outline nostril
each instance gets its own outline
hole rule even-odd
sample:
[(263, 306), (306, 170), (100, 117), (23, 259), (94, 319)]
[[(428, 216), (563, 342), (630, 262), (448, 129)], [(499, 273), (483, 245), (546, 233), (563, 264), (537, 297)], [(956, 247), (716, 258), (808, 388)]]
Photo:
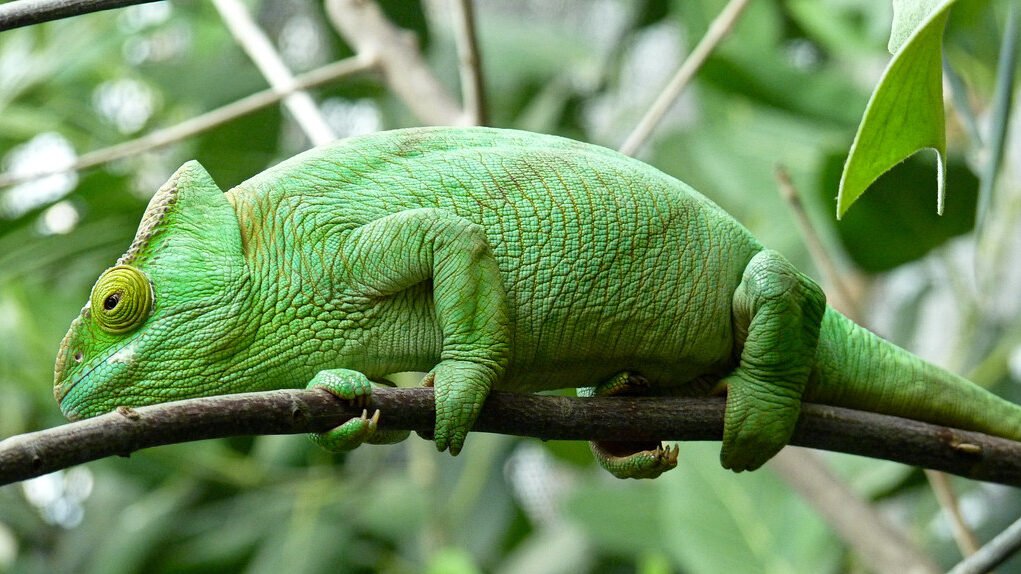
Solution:
[(81, 363), (83, 359), (83, 355), (81, 351), (76, 351), (73, 356), (74, 360), (78, 363)]

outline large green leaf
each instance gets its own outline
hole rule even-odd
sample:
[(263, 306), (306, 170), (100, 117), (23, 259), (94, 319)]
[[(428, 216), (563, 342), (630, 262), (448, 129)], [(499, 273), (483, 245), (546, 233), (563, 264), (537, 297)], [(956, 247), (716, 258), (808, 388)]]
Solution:
[[(880, 175), (921, 149), (933, 148), (937, 155), (937, 212), (942, 213), (943, 204), (946, 139), (942, 92), (942, 37), (952, 0), (943, 0), (935, 8), (924, 6), (925, 0), (898, 2), (902, 6), (911, 6), (913, 10), (899, 17), (891, 36), (891, 48), (900, 47), (890, 62), (871, 97), (849, 153), (838, 192), (837, 218), (842, 217), (848, 209)], [(927, 9), (928, 13), (902, 45), (896, 38)]]
[[(900, 265), (920, 258), (952, 237), (966, 233), (974, 227), (978, 189), (978, 180), (962, 161), (952, 164), (947, 173), (955, 185), (950, 201), (951, 208), (942, 218), (926, 207), (929, 201), (925, 191), (931, 183), (932, 162), (929, 157), (915, 157), (911, 158), (879, 177), (872, 186), (872, 190), (840, 223), (832, 222), (844, 249), (862, 271), (877, 273), (890, 270)], [(817, 188), (819, 203), (829, 210), (833, 207), (832, 188), (839, 181), (842, 158), (838, 153), (826, 157)]]
[(895, 54), (916, 29), (937, 9), (944, 0), (893, 0), (893, 18), (888, 48), (891, 54)]

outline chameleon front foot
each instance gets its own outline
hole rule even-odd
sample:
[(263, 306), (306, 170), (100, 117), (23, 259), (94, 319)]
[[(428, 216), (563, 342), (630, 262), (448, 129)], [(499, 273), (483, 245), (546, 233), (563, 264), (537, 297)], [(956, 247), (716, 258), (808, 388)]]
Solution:
[(446, 360), (441, 362), (423, 379), (423, 386), (434, 386), (436, 413), (434, 439), (437, 449), (441, 452), (448, 449), (452, 455), (457, 455), (462, 448), (468, 432), (473, 425), (490, 390), (493, 376), (491, 371), (479, 364), (468, 361)]
[[(655, 478), (664, 472), (676, 467), (679, 449), (676, 445), (664, 447), (660, 441), (590, 441), (590, 447), (598, 464), (617, 478)], [(578, 388), (578, 395), (583, 397), (604, 396), (630, 396), (647, 394), (649, 385), (645, 379), (627, 372), (622, 372), (596, 387)]]
[[(361, 416), (350, 420), (324, 433), (310, 433), (310, 438), (319, 446), (332, 452), (343, 452), (352, 450), (364, 443), (383, 444), (398, 442), (409, 436), (407, 431), (377, 431), (380, 412), (377, 408), (372, 416), (368, 416), (368, 410), (363, 408)], [(323, 389), (341, 399), (350, 401), (357, 406), (367, 407), (373, 385), (379, 385), (371, 381), (360, 372), (343, 369), (321, 370), (306, 387), (310, 389)]]

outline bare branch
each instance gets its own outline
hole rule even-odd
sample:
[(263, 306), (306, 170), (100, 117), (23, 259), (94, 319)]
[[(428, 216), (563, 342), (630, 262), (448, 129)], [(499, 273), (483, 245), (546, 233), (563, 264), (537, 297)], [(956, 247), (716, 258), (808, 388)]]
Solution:
[(315, 102), (308, 93), (294, 88), (295, 78), (287, 67), (269, 39), (252, 18), (247, 9), (239, 0), (214, 0), (214, 4), (228, 28), (241, 47), (246, 52), (269, 83), (274, 91), (287, 94), (283, 103), (315, 147), (335, 140), (336, 136), (322, 115)]
[(831, 303), (839, 310), (856, 321), (859, 316), (857, 298), (853, 295), (845, 274), (839, 269), (834, 258), (827, 249), (820, 235), (811, 221), (785, 168), (778, 165), (775, 170), (775, 176), (780, 194), (789, 207), (800, 230), (811, 258), (823, 275), (826, 283), (832, 290), (831, 297)]
[(474, 12), (472, 0), (453, 0), (454, 33), (459, 56), (460, 82), (462, 93), (462, 102), (468, 122), (472, 125), (486, 125), (488, 121), (486, 112), (484, 78), (476, 31)]
[(1021, 519), (1019, 519), (971, 556), (963, 560), (950, 570), (947, 574), (985, 574), (1003, 563), (1021, 548)]
[(464, 123), (463, 112), (446, 89), (432, 73), (417, 48), (412, 34), (397, 27), (387, 20), (377, 4), (369, 0), (326, 0), (327, 12), (334, 26), (347, 40), (358, 54), (372, 57), (378, 60), (388, 86), (405, 104), (422, 123), (428, 125), (459, 125)]
[(18, 0), (0, 5), (0, 31), (2, 31), (90, 13), (146, 3), (150, 3), (157, 0)]
[[(153, 132), (139, 138), (83, 154), (77, 160), (70, 168), (37, 172), (29, 174), (0, 173), (0, 188), (72, 170), (79, 171), (163, 147), (191, 137), (248, 114), (277, 103), (290, 92), (264, 90), (164, 129)], [(350, 75), (372, 69), (375, 63), (368, 58), (352, 57), (316, 69), (296, 77), (293, 86), (293, 90), (306, 89), (329, 83)]]
[(946, 474), (938, 471), (926, 470), (926, 476), (944, 514), (950, 525), (954, 537), (962, 556), (969, 556), (975, 553), (979, 547), (978, 541), (975, 535), (966, 523), (961, 513), (956, 494)]
[[(121, 411), (47, 430), (12, 437), (0, 443), (0, 485), (111, 455), (126, 455), (141, 448), (202, 439), (258, 434), (288, 434), (324, 431), (362, 412), (324, 392), (291, 389), (193, 399)], [(722, 437), (724, 398), (632, 397), (585, 398), (492, 392), (473, 430), (556, 440), (718, 440)], [(1010, 440), (878, 414), (806, 403), (790, 444), (892, 460), (912, 465), (933, 468), (976, 479), (1021, 486), (1021, 444)], [(381, 410), (380, 429), (413, 429), (428, 436), (434, 427), (434, 402), (432, 388), (408, 389), (374, 389), (368, 408)]]
[(666, 87), (619, 149), (622, 154), (634, 155), (642, 146), (679, 96), (683, 93), (693, 77), (719, 43), (728, 35), (748, 4), (750, 0), (731, 0), (709, 26), (706, 33), (682, 64)]

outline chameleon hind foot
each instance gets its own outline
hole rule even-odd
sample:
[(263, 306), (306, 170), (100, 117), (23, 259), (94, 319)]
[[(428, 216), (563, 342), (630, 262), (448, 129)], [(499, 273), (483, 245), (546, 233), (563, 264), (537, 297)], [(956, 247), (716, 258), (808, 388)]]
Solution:
[(743, 342), (738, 366), (725, 380), (727, 393), (721, 461), (723, 467), (739, 472), (758, 468), (779, 451), (788, 441), (798, 420), (802, 394), (810, 375), (816, 351), (822, 317), (825, 310), (825, 295), (813, 281), (799, 272), (778, 253), (765, 249), (753, 257), (747, 266), (733, 299), (733, 319), (738, 340)]
[[(676, 467), (679, 449), (676, 445), (664, 447), (660, 441), (589, 441), (590, 447), (597, 463), (617, 478), (656, 478), (664, 472)], [(623, 372), (616, 375), (608, 381), (595, 387), (578, 388), (578, 397), (643, 395), (647, 393), (649, 386), (645, 379)]]
[(630, 441), (590, 441), (590, 447), (599, 465), (617, 478), (655, 478), (663, 473), (676, 467), (680, 448), (676, 445), (663, 447), (662, 443), (645, 443)]
[[(310, 433), (310, 439), (323, 449), (333, 452), (343, 452), (352, 450), (364, 443), (377, 444), (388, 444), (401, 441), (409, 435), (408, 431), (378, 431), (378, 423), (381, 412), (377, 409), (370, 418), (367, 410), (363, 408), (362, 415), (323, 433)], [(323, 389), (341, 399), (350, 401), (356, 406), (367, 407), (373, 385), (386, 386), (371, 381), (360, 372), (344, 369), (320, 370), (305, 388), (310, 389)]]

